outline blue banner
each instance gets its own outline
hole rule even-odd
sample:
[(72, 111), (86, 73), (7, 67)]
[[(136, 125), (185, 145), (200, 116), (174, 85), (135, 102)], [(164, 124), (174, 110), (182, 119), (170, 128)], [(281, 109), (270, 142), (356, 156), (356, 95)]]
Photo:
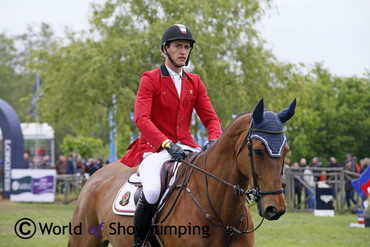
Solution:
[(37, 77), (36, 83), (35, 83), (34, 87), (33, 94), (31, 102), (32, 109), (30, 110), (30, 114), (34, 116), (36, 115), (34, 111), (35, 111), (37, 107), (36, 105), (37, 99), (38, 101), (38, 96), (37, 92), (40, 87), (41, 87), (42, 83), (42, 81), (40, 77)]

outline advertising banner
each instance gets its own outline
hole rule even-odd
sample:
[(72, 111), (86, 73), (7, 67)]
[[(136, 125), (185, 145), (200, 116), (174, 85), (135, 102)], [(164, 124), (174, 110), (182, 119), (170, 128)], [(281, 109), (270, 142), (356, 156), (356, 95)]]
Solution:
[(10, 199), (11, 201), (30, 202), (54, 202), (55, 198), (55, 185), (56, 171), (53, 169), (13, 169), (11, 175), (11, 192)]

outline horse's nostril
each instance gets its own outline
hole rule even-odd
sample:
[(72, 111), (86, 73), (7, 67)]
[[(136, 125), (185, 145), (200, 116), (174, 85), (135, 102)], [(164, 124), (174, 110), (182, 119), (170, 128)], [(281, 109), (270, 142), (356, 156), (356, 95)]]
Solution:
[(269, 220), (275, 220), (279, 219), (281, 215), (285, 213), (285, 211), (280, 211), (274, 206), (268, 206), (265, 211), (265, 218)]

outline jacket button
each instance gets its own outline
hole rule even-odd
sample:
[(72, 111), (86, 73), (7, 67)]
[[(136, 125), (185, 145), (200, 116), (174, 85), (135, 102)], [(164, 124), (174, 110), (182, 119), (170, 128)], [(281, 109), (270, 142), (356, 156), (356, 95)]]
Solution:
[(178, 118), (180, 118), (180, 115), (178, 115)]
[(177, 126), (177, 129), (179, 129), (179, 126)]

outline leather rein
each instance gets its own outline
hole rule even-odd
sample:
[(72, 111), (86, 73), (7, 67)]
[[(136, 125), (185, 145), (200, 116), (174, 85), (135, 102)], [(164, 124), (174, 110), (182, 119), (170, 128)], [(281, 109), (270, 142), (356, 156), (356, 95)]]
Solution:
[[(250, 159), (254, 189), (243, 190), (239, 185), (233, 184), (225, 180), (214, 175), (206, 170), (207, 156), (208, 150), (199, 153), (192, 158), (190, 162), (183, 160), (178, 161), (191, 168), (189, 174), (187, 169), (183, 169), (179, 176), (177, 176), (174, 185), (170, 190), (174, 191), (174, 187), (180, 188), (180, 189), (172, 206), (164, 218), (159, 222), (153, 225), (162, 224), (168, 217), (177, 201), (184, 187), (195, 203), (200, 209), (207, 219), (214, 225), (222, 229), (225, 236), (224, 247), (228, 246), (232, 236), (233, 236), (234, 232), (240, 234), (247, 234), (256, 231), (262, 224), (264, 220), (264, 216), (258, 225), (253, 230), (248, 230), (248, 223), (249, 219), (247, 215), (247, 211), (245, 203), (242, 196), (246, 195), (248, 204), (252, 202), (258, 202), (262, 196), (270, 194), (279, 194), (283, 193), (283, 188), (267, 191), (261, 191), (258, 184), (255, 172), (252, 148), (252, 141), (251, 134), (255, 131), (272, 134), (280, 134), (285, 132), (283, 131), (271, 131), (252, 128), (250, 127), (246, 136), (236, 155), (236, 160), (243, 148), (247, 145), (248, 149), (248, 155)], [(232, 225), (228, 226), (224, 223), (211, 202), (208, 189), (208, 182), (207, 178), (208, 176), (213, 178), (226, 185), (232, 188), (240, 200), (243, 205), (244, 209), (237, 221)], [(204, 173), (206, 192), (209, 205), (216, 219), (207, 212), (193, 193), (189, 187), (190, 178), (194, 169)], [(204, 170), (194, 165), (203, 153), (205, 154), (204, 159)], [(244, 230), (239, 230), (238, 228), (245, 216), (247, 220), (246, 229)], [(183, 184), (179, 186), (175, 185), (180, 179), (184, 175)], [(253, 198), (252, 200), (251, 194)]]

